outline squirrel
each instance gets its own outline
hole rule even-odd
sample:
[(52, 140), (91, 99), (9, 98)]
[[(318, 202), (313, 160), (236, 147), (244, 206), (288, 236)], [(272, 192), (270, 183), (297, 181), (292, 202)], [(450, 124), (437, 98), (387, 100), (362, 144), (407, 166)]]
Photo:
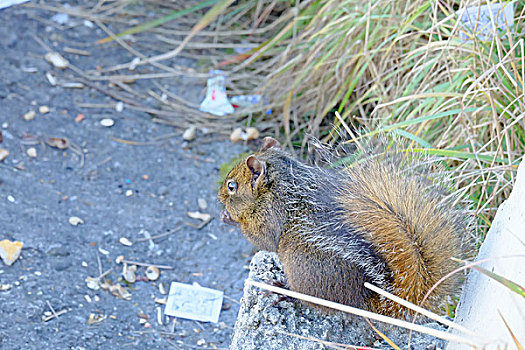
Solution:
[[(229, 172), (219, 190), (218, 199), (225, 207), (221, 214), (222, 222), (239, 225), (245, 237), (259, 249), (276, 252), (282, 262), (288, 286), (291, 290), (336, 302), (396, 317), (406, 318), (412, 312), (404, 307), (365, 288), (364, 283), (369, 282), (410, 302), (419, 305), (426, 293), (443, 277), (455, 269), (455, 263), (449, 258), (465, 256), (469, 224), (465, 219), (465, 211), (459, 207), (444, 185), (433, 183), (425, 173), (412, 171), (407, 159), (372, 157), (341, 169), (328, 169), (303, 164), (282, 150), (279, 141), (266, 136), (259, 151), (241, 161)], [(445, 297), (451, 294), (457, 285), (457, 277), (452, 276), (436, 287), (423, 306), (437, 312)]]

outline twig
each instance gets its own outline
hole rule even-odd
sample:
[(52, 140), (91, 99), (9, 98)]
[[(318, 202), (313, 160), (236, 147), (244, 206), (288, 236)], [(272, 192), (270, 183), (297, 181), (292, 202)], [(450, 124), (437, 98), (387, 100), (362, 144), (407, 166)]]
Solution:
[(302, 300), (311, 303), (363, 317), (369, 318), (378, 321), (394, 325), (426, 334), (442, 339), (469, 345), (475, 347), (483, 348), (483, 344), (478, 340), (471, 339), (452, 334), (442, 331), (435, 330), (430, 328), (408, 322), (357, 308), (329, 301), (315, 297), (292, 291), (247, 279), (244, 284), (268, 290), (275, 293), (281, 294)]
[[(67, 309), (63, 309), (57, 312), (54, 311), (52, 307), (51, 308), (53, 315), (48, 316), (42, 319), (44, 320), (41, 321), (46, 322), (47, 322), (55, 318), (59, 318), (57, 317), (68, 312), (68, 310)], [(49, 305), (49, 302), (48, 303)]]
[(449, 327), (454, 328), (462, 332), (471, 336), (476, 336), (476, 334), (462, 326), (437, 315), (436, 314), (418, 306), (411, 303), (399, 297), (385, 291), (367, 282), (365, 282), (364, 286), (369, 289), (389, 299), (410, 309), (422, 314), (427, 317), (433, 320), (443, 324)]
[(46, 302), (48, 305), (50, 309), (53, 314), (52, 316), (54, 316), (51, 318), (57, 318), (58, 321), (58, 315), (54, 309), (51, 304), (47, 299)]
[(126, 263), (132, 265), (144, 266), (149, 267), (149, 266), (158, 268), (159, 269), (174, 269), (174, 267), (165, 265), (161, 265), (146, 263), (139, 262), (126, 260), (122, 260), (122, 263)]

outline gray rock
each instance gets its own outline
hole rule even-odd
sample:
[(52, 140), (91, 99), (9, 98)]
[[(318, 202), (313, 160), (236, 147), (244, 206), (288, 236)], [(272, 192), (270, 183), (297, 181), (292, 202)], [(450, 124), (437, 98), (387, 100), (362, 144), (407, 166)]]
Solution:
[[(327, 315), (292, 299), (280, 301), (280, 296), (276, 294), (268, 294), (255, 287), (247, 285), (244, 289), (244, 294), (232, 338), (230, 350), (282, 349), (293, 350), (327, 349), (332, 348), (327, 346), (329, 342), (358, 346), (372, 346), (377, 348), (392, 349), (385, 343), (377, 340), (378, 336), (364, 319), (340, 313), (335, 313)], [(283, 283), (285, 279), (283, 268), (276, 254), (262, 251), (254, 256), (250, 265), (250, 271), (249, 278), (258, 281)], [(385, 334), (401, 348), (406, 348), (408, 337), (408, 332), (402, 329), (374, 321), (374, 326)], [(425, 349), (430, 346), (434, 345), (438, 348), (444, 348), (445, 342), (430, 336), (413, 333), (410, 343), (413, 349)], [(441, 330), (446, 330), (437, 324), (432, 323), (425, 326)]]

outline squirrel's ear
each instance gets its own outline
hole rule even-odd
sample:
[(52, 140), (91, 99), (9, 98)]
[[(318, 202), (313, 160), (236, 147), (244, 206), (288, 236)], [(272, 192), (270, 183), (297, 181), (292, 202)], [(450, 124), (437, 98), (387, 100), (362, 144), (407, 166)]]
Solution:
[(265, 170), (265, 164), (258, 159), (255, 155), (250, 155), (246, 160), (246, 165), (251, 172), (252, 174), (251, 184), (254, 188), (264, 176)]
[(263, 140), (260, 151), (264, 151), (272, 147), (277, 149), (281, 149), (281, 144), (275, 139), (271, 137), (265, 137)]

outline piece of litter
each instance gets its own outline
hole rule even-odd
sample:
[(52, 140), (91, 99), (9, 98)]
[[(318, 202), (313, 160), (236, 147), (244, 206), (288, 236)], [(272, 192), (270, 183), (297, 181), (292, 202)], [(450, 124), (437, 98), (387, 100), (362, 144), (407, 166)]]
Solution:
[(132, 246), (133, 244), (129, 239), (125, 237), (121, 237), (119, 240), (120, 243), (126, 246)]
[(212, 322), (217, 323), (219, 318), (223, 299), (223, 292), (218, 290), (180, 283), (172, 281), (165, 310), (166, 315), (206, 322)]
[(8, 201), (12, 203), (16, 202), (15, 201), (15, 199), (12, 195), (8, 195), (7, 198)]
[(74, 226), (78, 226), (79, 224), (83, 224), (84, 222), (81, 218), (74, 216), (72, 217), (70, 217), (68, 221), (69, 221), (70, 224)]
[(125, 196), (129, 197), (133, 195), (133, 191), (132, 190), (128, 190), (125, 192)]
[(92, 301), (91, 297), (88, 295), (84, 295), (85, 300), (89, 303), (93, 302)]
[(200, 339), (197, 341), (197, 345), (200, 346), (202, 346), (206, 344), (206, 341), (204, 339)]
[(218, 240), (217, 236), (211, 233), (209, 233), (208, 236), (214, 240)]
[(182, 136), (183, 140), (190, 141), (192, 141), (196, 136), (196, 127), (194, 126), (192, 126), (185, 130)]
[(46, 60), (47, 61), (55, 67), (60, 69), (64, 69), (68, 67), (70, 62), (58, 53), (56, 52), (49, 52), (44, 56)]
[(94, 27), (94, 23), (88, 20), (84, 20), (83, 23), (83, 25), (89, 28), (93, 28)]
[(476, 5), (461, 9), (458, 13), (461, 29), (458, 36), (464, 41), (470, 41), (473, 34), (479, 41), (491, 41), (495, 34), (506, 36), (507, 30), (512, 31), (511, 29), (514, 25), (514, 1), (501, 3), (497, 2), (492, 4), (484, 5)]
[(254, 105), (256, 105), (260, 103), (262, 98), (261, 95), (241, 95), (237, 96), (234, 96), (230, 98), (230, 100), (231, 104), (235, 107), (248, 107)]
[(88, 264), (84, 261), (82, 261), (81, 264), (82, 267), (88, 267)]
[(29, 148), (28, 148), (26, 152), (28, 156), (33, 158), (37, 157), (37, 152), (35, 148), (33, 147)]
[(115, 124), (114, 120), (109, 118), (105, 118), (100, 121), (100, 124), (105, 127), (110, 127), (114, 125)]
[(42, 114), (46, 114), (50, 112), (50, 110), (48, 106), (42, 105), (44, 106), (40, 106), (39, 108), (39, 112)]
[(100, 282), (98, 278), (88, 277), (85, 280), (86, 284), (89, 289), (96, 290), (100, 289)]
[(226, 80), (224, 76), (222, 71), (218, 70), (214, 70), (209, 72), (211, 77), (207, 79), (207, 90), (205, 98), (200, 105), (200, 111), (207, 112), (219, 116), (233, 113), (234, 109), (228, 100), (226, 92), (225, 84)]
[(17, 260), (20, 255), (24, 243), (17, 241), (13, 242), (6, 239), (1, 241), (0, 242), (0, 257), (5, 264), (9, 266), (13, 264)]

